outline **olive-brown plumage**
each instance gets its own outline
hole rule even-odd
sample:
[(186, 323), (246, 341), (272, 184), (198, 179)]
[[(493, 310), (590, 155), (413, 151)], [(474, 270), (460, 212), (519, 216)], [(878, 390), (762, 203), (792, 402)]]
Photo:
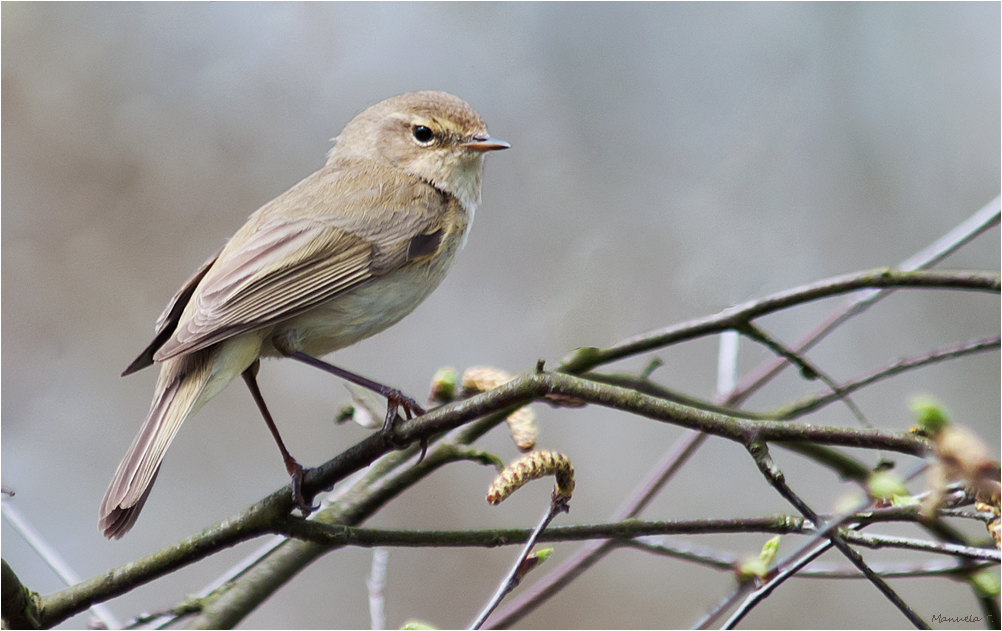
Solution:
[(158, 321), (155, 340), (122, 374), (128, 374), (156, 362), (162, 366), (148, 417), (115, 473), (101, 506), (99, 528), (108, 537), (119, 538), (131, 528), (149, 493), (166, 450), (184, 420), (238, 376), (252, 370), (259, 358), (300, 353), (318, 358), (380, 332), (410, 313), (439, 284), (463, 245), (480, 198), (484, 153), (509, 147), (507, 143), (490, 137), (480, 116), (462, 100), (443, 92), (416, 92), (393, 97), (366, 109), (345, 126), (325, 166), (255, 212), (219, 253), (203, 265), (170, 302)]

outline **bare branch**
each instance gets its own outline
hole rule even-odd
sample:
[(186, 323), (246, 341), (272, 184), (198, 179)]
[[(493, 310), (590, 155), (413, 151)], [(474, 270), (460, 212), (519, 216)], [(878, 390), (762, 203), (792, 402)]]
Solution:
[[(563, 359), (558, 371), (576, 374), (589, 370), (597, 366), (683, 341), (738, 328), (742, 325), (764, 315), (816, 300), (864, 289), (893, 288), (959, 289), (1000, 292), (1000, 275), (987, 272), (906, 272), (883, 269), (838, 276), (784, 291), (726, 309), (715, 315), (693, 320), (629, 338), (605, 349), (593, 348), (581, 348)], [(796, 352), (802, 353), (807, 349), (801, 345)]]

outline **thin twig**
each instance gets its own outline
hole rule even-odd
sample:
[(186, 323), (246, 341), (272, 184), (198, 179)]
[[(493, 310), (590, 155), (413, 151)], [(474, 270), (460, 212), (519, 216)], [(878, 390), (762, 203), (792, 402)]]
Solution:
[(872, 427), (862, 412), (849, 397), (847, 392), (834, 381), (827, 373), (799, 354), (787, 348), (759, 327), (749, 322), (740, 328), (739, 331), (754, 340), (763, 344), (779, 356), (785, 358), (799, 368), (802, 375), (805, 379), (812, 380), (817, 377), (832, 390), (832, 395), (843, 402), (850, 411), (864, 427)]
[[(563, 359), (558, 371), (579, 374), (597, 366), (661, 348), (676, 343), (739, 328), (743, 324), (766, 315), (815, 300), (863, 290), (870, 296), (876, 291), (910, 287), (963, 289), (998, 292), (1000, 283), (998, 274), (983, 272), (961, 272), (897, 271), (889, 269), (881, 269), (843, 275), (826, 279), (777, 293), (728, 308), (716, 314), (635, 336), (603, 349), (590, 347), (580, 348)], [(797, 348), (798, 355), (804, 353), (810, 346)], [(786, 363), (785, 357), (779, 361)]]
[(378, 547), (373, 550), (370, 576), (367, 583), (371, 629), (376, 630), (386, 629), (385, 601), (386, 571), (389, 553), (389, 549), (385, 547)]
[[(587, 542), (544, 577), (528, 588), (510, 602), (491, 622), (490, 628), (506, 628), (555, 594), (594, 564), (616, 545), (613, 541), (605, 539)], [(694, 452), (707, 438), (706, 434), (696, 431), (686, 431), (687, 440), (677, 440), (656, 465), (649, 471), (645, 480), (634, 488), (632, 492), (612, 514), (609, 520), (614, 523), (637, 516), (648, 505), (664, 485), (687, 459), (687, 454)]]
[[(839, 388), (846, 393), (851, 393), (904, 372), (948, 360), (1000, 348), (1000, 336), (992, 336), (943, 347), (914, 356), (899, 359), (885, 366), (841, 384)], [(838, 399), (837, 393), (820, 393), (799, 401), (773, 414), (761, 414), (760, 417), (767, 417), (779, 420), (796, 418), (825, 406)]]
[[(996, 197), (963, 222), (922, 250), (900, 263), (895, 269), (903, 271), (927, 269), (937, 264), (983, 233), (999, 224), (1002, 213), (1002, 197)], [(850, 297), (821, 324), (795, 347), (798, 354), (804, 353), (848, 320), (864, 312), (877, 302), (890, 294), (893, 288), (867, 290)], [(764, 361), (749, 373), (738, 387), (731, 401), (732, 405), (739, 405), (751, 395), (776, 376), (788, 363), (785, 359), (776, 358)]]
[[(591, 540), (610, 540), (622, 545), (642, 537), (673, 535), (698, 535), (740, 533), (797, 534), (808, 536), (804, 548), (830, 535), (831, 531), (845, 524), (860, 527), (889, 522), (922, 523), (916, 506), (889, 509), (865, 510), (831, 516), (819, 515), (820, 527), (801, 517), (786, 515), (722, 519), (613, 521), (605, 523), (550, 527), (538, 535), (537, 541), (556, 542)], [(404, 547), (409, 548), (492, 547), (522, 544), (533, 534), (533, 530), (516, 528), (475, 530), (395, 530), (355, 527), (290, 517), (279, 530), (298, 540), (330, 547)], [(1002, 559), (998, 550), (957, 544), (872, 534), (864, 537), (848, 534), (847, 538), (869, 547), (893, 547), (999, 563)]]
[[(826, 551), (832, 546), (832, 542), (828, 540), (817, 544), (779, 569), (775, 575), (765, 584), (755, 589), (721, 627), (723, 629), (732, 629), (759, 602), (770, 595), (778, 586), (796, 574), (803, 568)], [(698, 628), (704, 629), (715, 620), (708, 615), (704, 620), (700, 621)], [(734, 597), (725, 599), (725, 603), (734, 601)], [(719, 614), (724, 611), (724, 607), (718, 607)], [(733, 596), (738, 597), (737, 592)]]
[(516, 587), (520, 581), (519, 573), (523, 563), (531, 551), (542, 532), (557, 515), (568, 510), (567, 498), (557, 494), (553, 494), (550, 506), (526, 542), (508, 573), (502, 581), (495, 593), (472, 624), (470, 629), (480, 629), (485, 621), (500, 603), (504, 596)]
[[(756, 412), (728, 407), (677, 392), (644, 378), (628, 374), (587, 372), (579, 376), (596, 382), (619, 386), (699, 409), (726, 414), (740, 418), (752, 420), (792, 420), (839, 400), (839, 394), (827, 391), (809, 395), (775, 411)], [(862, 375), (849, 379), (836, 387), (843, 392), (850, 394), (902, 373), (954, 359), (989, 351), (1000, 350), (1000, 336), (990, 336), (934, 349), (914, 356), (902, 357)]]
[[(775, 489), (802, 514), (820, 528), (821, 521), (817, 514), (786, 484), (784, 475), (769, 455), (767, 446), (762, 442), (755, 442), (748, 445), (748, 450), (762, 473)], [(877, 588), (889, 600), (918, 628), (930, 628), (906, 602), (882, 579), (865, 563), (859, 553), (849, 547), (839, 535), (833, 532), (829, 535), (831, 543), (859, 569)]]
[(731, 330), (720, 334), (719, 338), (717, 368), (717, 381), (715, 398), (722, 399), (731, 393), (736, 386), (737, 380), (738, 361), (740, 348), (740, 337), (737, 331)]
[(947, 554), (960, 558), (997, 562), (1002, 562), (1002, 553), (997, 549), (927, 541), (913, 538), (859, 533), (844, 533), (843, 538), (847, 541), (873, 549), (886, 548), (898, 548)]
[[(679, 541), (669, 542), (667, 537), (662, 536), (657, 543), (639, 539), (616, 540), (616, 546), (622, 548), (630, 548), (657, 555), (684, 560), (715, 569), (731, 572), (743, 557), (735, 553)], [(968, 562), (946, 561), (931, 561), (923, 563), (889, 563), (871, 564), (871, 568), (880, 576), (886, 578), (906, 578), (946, 575), (953, 576), (971, 573), (971, 566)], [(967, 558), (980, 558), (981, 563), (978, 567), (990, 567), (999, 563), (998, 552), (990, 549), (958, 546), (954, 547), (921, 540), (908, 540), (900, 547), (914, 549), (924, 549), (951, 555), (959, 548), (965, 548), (963, 556)], [(865, 579), (864, 575), (855, 567), (832, 564), (814, 563), (796, 573), (796, 578), (827, 579)], [(857, 535), (850, 530), (841, 534), (848, 539)], [(886, 538), (878, 535), (873, 538), (880, 541)], [(857, 539), (852, 541), (867, 545)]]

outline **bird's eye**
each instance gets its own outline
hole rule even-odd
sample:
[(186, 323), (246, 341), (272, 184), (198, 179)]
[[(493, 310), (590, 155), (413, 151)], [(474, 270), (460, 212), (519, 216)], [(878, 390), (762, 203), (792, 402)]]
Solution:
[(412, 129), (412, 134), (414, 138), (418, 143), (425, 144), (429, 143), (434, 139), (434, 134), (431, 129), (426, 126), (420, 125), (415, 125)]

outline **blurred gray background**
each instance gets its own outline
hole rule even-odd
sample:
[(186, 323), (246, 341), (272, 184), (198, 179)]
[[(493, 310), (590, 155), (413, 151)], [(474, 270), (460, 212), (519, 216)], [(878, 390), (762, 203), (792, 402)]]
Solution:
[[(470, 102), (511, 149), (488, 158), (484, 198), (465, 251), (442, 286), (412, 315), (385, 333), (336, 354), (335, 362), (423, 398), (436, 367), (488, 364), (516, 372), (583, 346), (604, 346), (630, 335), (717, 311), (737, 302), (840, 273), (894, 264), (923, 248), (1000, 193), (1000, 4), (896, 4), (28, 4), (2, 4), (2, 118), (3, 480), (18, 507), (85, 578), (102, 573), (225, 518), (288, 482), (278, 453), (246, 390), (239, 382), (212, 401), (179, 433), (137, 527), (119, 542), (105, 541), (96, 530), (97, 504), (149, 405), (156, 371), (117, 377), (152, 337), (154, 321), (174, 291), (253, 211), (322, 165), (331, 139), (359, 110), (388, 96), (416, 89), (449, 90)], [(669, 627), (690, 624), (730, 588), (730, 574), (620, 550), (523, 622), (528, 627)], [(901, 291), (828, 339), (810, 356), (839, 381), (943, 344), (998, 333), (999, 296)], [(540, 445), (572, 456), (579, 486), (566, 523), (603, 522), (681, 431), (604, 409), (558, 410), (539, 405)], [(507, 550), (392, 550), (386, 608), (391, 628), (412, 617), (450, 628), (471, 620), (516, 552)], [(550, 486), (543, 482), (494, 509), (482, 500), (493, 471), (462, 463), (439, 472), (372, 518), (372, 526), (404, 528), (481, 528), (533, 524), (545, 506)], [(876, 426), (904, 430), (911, 421), (906, 400), (917, 391), (933, 394), (998, 449), (1000, 358), (988, 354), (908, 374), (860, 393), (855, 399)], [(738, 445), (712, 440), (644, 515), (651, 518), (754, 516), (793, 511), (764, 483)], [(322, 558), (246, 619), (244, 627), (366, 627), (369, 550), (349, 549)], [(306, 464), (318, 464), (368, 435), (364, 429), (330, 422), (347, 394), (339, 381), (291, 362), (268, 362), (260, 383), (292, 452)], [(901, 627), (907, 623), (868, 583), (789, 582), (745, 621), (748, 627)], [(110, 602), (121, 618), (174, 605), (259, 544), (252, 541)], [(716, 340), (709, 339), (659, 353), (666, 363), (654, 376), (671, 387), (708, 398), (715, 387)], [(926, 616), (978, 614), (970, 590), (946, 580), (894, 580), (894, 586)], [(776, 454), (797, 491), (823, 511), (850, 487), (795, 456)], [(2, 554), (31, 588), (47, 594), (60, 585), (5, 522)], [(766, 319), (762, 325), (790, 343), (807, 333), (836, 303), (831, 301)], [(998, 270), (1001, 256), (996, 228), (942, 266)], [(817, 388), (789, 372), (747, 405), (765, 411)], [(689, 540), (753, 555), (767, 537), (717, 535)], [(501, 429), (482, 443), (507, 460), (517, 455)], [(853, 425), (844, 406), (829, 406), (812, 422)], [(742, 342), (741, 368), (752, 368), (766, 353)], [(917, 555), (864, 551), (867, 560), (920, 559)], [(615, 367), (638, 371), (649, 356)], [(553, 560), (563, 559), (577, 546), (561, 545)]]

